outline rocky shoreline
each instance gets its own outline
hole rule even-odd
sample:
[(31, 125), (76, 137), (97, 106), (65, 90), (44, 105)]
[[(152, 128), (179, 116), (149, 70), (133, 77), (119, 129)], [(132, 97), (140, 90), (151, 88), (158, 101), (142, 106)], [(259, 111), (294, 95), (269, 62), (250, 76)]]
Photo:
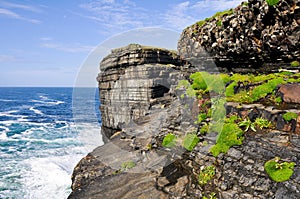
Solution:
[[(116, 198), (236, 198), (260, 198), (295, 199), (300, 197), (300, 113), (300, 100), (296, 90), (300, 88), (297, 73), (299, 66), (291, 66), (291, 62), (299, 60), (299, 5), (294, 1), (282, 0), (278, 5), (270, 7), (264, 0), (250, 0), (237, 8), (232, 13), (209, 19), (200, 27), (199, 22), (183, 31), (178, 44), (178, 53), (164, 49), (133, 44), (112, 51), (100, 64), (101, 72), (98, 76), (101, 106), (102, 126), (101, 132), (106, 144), (97, 148), (81, 160), (75, 168), (72, 177), (72, 192), (68, 198)], [(247, 118), (252, 122), (259, 118), (263, 118), (272, 123), (272, 128), (257, 131), (245, 130), (241, 145), (232, 146), (227, 152), (214, 155), (211, 150), (218, 140), (218, 132), (213, 130), (203, 134), (202, 130), (207, 123), (212, 123), (209, 117), (199, 121), (199, 115), (203, 110), (207, 111), (212, 105), (206, 101), (218, 97), (213, 90), (206, 94), (199, 90), (193, 91), (187, 86), (179, 86), (182, 82), (193, 83), (189, 76), (200, 69), (215, 73), (219, 71), (228, 73), (226, 77), (231, 77), (235, 74), (230, 72), (251, 72), (281, 75), (282, 81), (288, 83), (278, 85), (276, 89), (268, 94), (265, 98), (272, 97), (278, 105), (266, 105), (262, 99), (253, 103), (229, 102), (224, 103), (224, 115), (229, 119), (233, 116)], [(282, 182), (273, 181), (265, 170), (265, 162), (279, 156), (282, 161), (297, 163), (289, 180)], [(261, 42), (269, 44), (276, 31), (286, 34), (273, 43), (279, 53), (274, 56), (274, 48), (262, 46), (261, 51), (253, 44), (254, 38), (247, 35), (255, 33), (253, 26), (259, 31), (261, 37), (255, 37)], [(239, 90), (244, 89), (251, 93), (253, 89), (269, 81), (269, 76), (262, 76), (266, 79), (255, 84), (229, 80), (225, 85), (226, 89), (231, 84), (236, 83), (233, 96), (238, 94)], [(188, 134), (196, 135), (198, 142), (191, 149), (184, 147), (185, 137)], [(176, 144), (167, 148), (165, 142), (168, 135), (175, 135), (184, 145)], [(235, 37), (234, 46), (223, 47), (231, 37)], [(286, 113), (293, 115), (289, 120), (283, 119)], [(264, 16), (275, 16), (270, 23)], [(238, 43), (248, 46), (246, 50), (239, 47)], [(242, 35), (245, 39), (244, 43), (239, 40)], [(199, 94), (189, 95), (192, 91)], [(265, 68), (265, 63), (271, 66)], [(230, 34), (226, 33), (228, 27)], [(268, 38), (263, 34), (269, 34)]]

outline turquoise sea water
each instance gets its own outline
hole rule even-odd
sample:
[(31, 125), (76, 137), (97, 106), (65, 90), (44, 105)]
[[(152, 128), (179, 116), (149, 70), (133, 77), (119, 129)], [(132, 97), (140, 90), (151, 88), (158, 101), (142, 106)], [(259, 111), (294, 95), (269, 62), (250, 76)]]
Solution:
[[(98, 109), (99, 104), (98, 99), (97, 89), (91, 88), (73, 90), (73, 88), (0, 88), (0, 187), (0, 198), (33, 199), (48, 198), (59, 199), (66, 198), (70, 192), (71, 176), (74, 167), (83, 156), (97, 145), (101, 144), (100, 129), (100, 117)], [(93, 139), (93, 143), (88, 141)]]

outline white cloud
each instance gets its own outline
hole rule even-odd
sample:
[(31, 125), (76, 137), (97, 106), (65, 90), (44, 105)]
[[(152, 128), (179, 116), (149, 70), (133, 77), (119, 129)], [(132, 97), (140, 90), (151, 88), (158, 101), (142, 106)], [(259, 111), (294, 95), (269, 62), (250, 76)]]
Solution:
[(2, 5), (4, 7), (11, 8), (15, 8), (29, 11), (36, 12), (40, 12), (42, 11), (38, 8), (34, 6), (27, 5), (21, 4), (12, 3), (10, 2), (0, 1), (0, 5)]
[(151, 10), (146, 7), (141, 7), (129, 0), (99, 0), (79, 5), (83, 12), (79, 13), (72, 13), (97, 22), (100, 26), (100, 32), (108, 34), (117, 33), (135, 28), (152, 27), (170, 28), (176, 31), (181, 31), (186, 27), (196, 22), (212, 15), (216, 12), (225, 10), (229, 8), (233, 8), (240, 4), (243, 0), (187, 0), (177, 4), (174, 3), (169, 5), (165, 3), (157, 10), (153, 9)]
[(190, 14), (191, 7), (191, 3), (188, 1), (175, 5), (163, 15), (164, 20), (166, 24), (172, 28), (174, 28), (177, 30), (179, 30), (185, 28), (186, 26), (191, 24), (197, 21), (198, 19), (194, 18), (196, 17)]
[(42, 22), (39, 20), (26, 17), (23, 16), (12, 10), (13, 9), (19, 9), (34, 12), (40, 12), (42, 11), (33, 6), (31, 6), (20, 4), (16, 4), (3, 1), (0, 1), (0, 5), (2, 8), (0, 7), (0, 15), (2, 15), (11, 18), (26, 21), (32, 23), (33, 23), (37, 24)]
[(212, 15), (216, 12), (218, 11), (222, 11), (230, 8), (234, 8), (242, 2), (244, 0), (200, 0), (202, 1), (197, 1), (192, 3), (191, 1), (186, 1), (178, 4), (172, 5), (168, 11), (164, 14), (163, 15), (163, 21), (165, 21), (166, 25), (177, 30), (181, 30), (197, 21), (201, 20)]
[(0, 8), (0, 15), (3, 15), (7, 17), (16, 19), (21, 20), (28, 21), (26, 22), (37, 23), (35, 24), (41, 23), (41, 21), (34, 19), (27, 18), (23, 17), (16, 13), (7, 9)]
[(44, 37), (46, 38), (41, 38), (42, 42), (42, 47), (48, 48), (51, 49), (55, 49), (61, 51), (69, 52), (71, 53), (86, 52), (90, 52), (93, 48), (94, 50), (94, 46), (83, 45), (78, 43), (70, 44), (63, 44), (55, 42), (52, 41), (52, 38), (50, 38)]
[(204, 1), (199, 1), (192, 6), (192, 9), (202, 10), (203, 9), (211, 9), (213, 11), (222, 11), (227, 9), (236, 7), (237, 5), (246, 0), (202, 0)]
[(97, 22), (101, 25), (102, 32), (112, 33), (116, 33), (134, 28), (137, 28), (146, 26), (145, 22), (147, 23), (148, 20), (145, 20), (149, 17), (146, 10), (142, 8), (138, 7), (132, 2), (128, 0), (119, 1), (115, 0), (102, 0), (98, 1), (94, 1), (89, 3), (79, 5), (79, 7), (85, 11), (90, 14), (78, 14), (81, 16), (93, 20)]

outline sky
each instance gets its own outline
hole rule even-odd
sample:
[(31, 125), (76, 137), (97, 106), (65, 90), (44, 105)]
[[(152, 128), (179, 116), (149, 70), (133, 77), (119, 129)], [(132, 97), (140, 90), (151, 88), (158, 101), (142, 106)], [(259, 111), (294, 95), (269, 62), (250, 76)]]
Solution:
[[(13, 86), (23, 86), (72, 87), (79, 84), (86, 86), (96, 86), (95, 73), (99, 73), (99, 62), (113, 48), (120, 47), (132, 43), (137, 43), (148, 45), (158, 45), (165, 48), (176, 49), (177, 41), (181, 32), (184, 28), (210, 16), (216, 12), (235, 7), (240, 4), (243, 0), (192, 0), (188, 1), (180, 0), (66, 0), (59, 1), (39, 0), (22, 0), (17, 1), (0, 0), (0, 83), (0, 87)], [(88, 79), (88, 83), (79, 83), (83, 80)], [(90, 76), (86, 76), (82, 73), (90, 73)], [(94, 68), (92, 70), (85, 68)]]

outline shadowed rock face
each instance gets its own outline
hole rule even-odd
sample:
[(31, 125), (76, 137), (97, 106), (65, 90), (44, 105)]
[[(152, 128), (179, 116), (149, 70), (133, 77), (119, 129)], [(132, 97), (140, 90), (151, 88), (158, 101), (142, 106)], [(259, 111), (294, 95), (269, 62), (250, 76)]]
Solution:
[[(193, 64), (203, 61), (204, 51), (208, 53), (215, 61), (221, 72), (222, 71), (251, 72), (259, 71), (266, 72), (275, 70), (279, 67), (289, 67), (291, 61), (299, 60), (300, 54), (300, 47), (299, 6), (296, 5), (297, 0), (281, 0), (277, 6), (269, 6), (265, 0), (249, 0), (249, 4), (243, 4), (233, 10), (233, 14), (226, 14), (220, 17), (213, 18), (207, 21), (204, 25), (197, 23), (185, 29), (182, 33), (178, 43), (178, 50), (180, 55), (188, 60), (192, 60)], [(209, 64), (205, 70), (209, 70)]]
[(185, 66), (183, 61), (179, 59), (177, 54), (168, 50), (132, 44), (123, 48), (113, 50), (112, 53), (103, 59), (100, 65), (101, 72), (99, 74), (97, 79), (99, 83), (100, 97), (101, 105), (100, 109), (102, 114), (102, 133), (108, 137), (123, 128), (131, 122), (148, 114), (151, 107), (161, 103), (163, 101), (171, 101), (173, 97), (168, 94), (169, 90), (171, 89), (171, 85), (176, 85), (178, 80), (184, 78), (186, 69), (188, 65)]

